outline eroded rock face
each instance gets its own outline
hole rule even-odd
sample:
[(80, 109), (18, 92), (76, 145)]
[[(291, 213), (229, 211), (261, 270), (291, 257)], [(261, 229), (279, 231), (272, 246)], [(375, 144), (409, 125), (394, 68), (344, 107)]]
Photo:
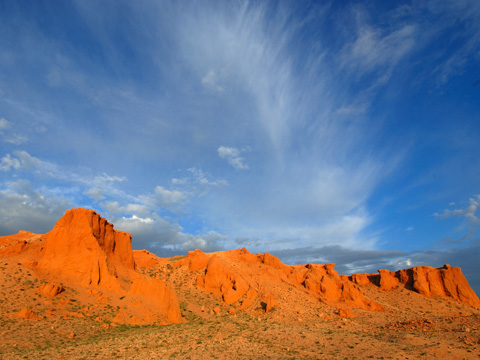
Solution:
[(382, 306), (374, 301), (367, 298), (363, 293), (359, 287), (352, 282), (348, 280), (348, 277), (340, 277), (334, 269), (334, 264), (318, 265), (314, 264), (306, 265), (308, 270), (304, 275), (304, 279), (303, 283), (306, 289), (319, 295), (320, 297), (329, 301), (342, 302), (350, 306), (357, 307), (369, 310), (382, 311), (384, 310)]
[(162, 260), (165, 262), (165, 260), (159, 258), (152, 253), (146, 250), (134, 250), (133, 253), (135, 265), (140, 267), (143, 268), (151, 268), (162, 264)]
[[(121, 309), (114, 320), (115, 322), (132, 324), (177, 323), (182, 321), (178, 300), (175, 292), (167, 286), (162, 280), (145, 278), (137, 272), (131, 245), (131, 235), (125, 232), (114, 230), (113, 225), (92, 210), (84, 209), (73, 209), (68, 211), (57, 223), (51, 231), (42, 237), (45, 244), (37, 268), (74, 279), (87, 288), (87, 292), (101, 295), (104, 290), (124, 295), (126, 306), (126, 310)], [(42, 294), (48, 296), (54, 296), (63, 290), (60, 286), (45, 283), (38, 291)], [(153, 254), (143, 254), (146, 261), (155, 261)], [(109, 301), (107, 297), (101, 297), (96, 301), (104, 303)]]
[[(143, 268), (168, 268), (168, 275), (175, 271), (189, 273), (189, 279), (196, 279), (197, 287), (216, 294), (228, 307), (230, 315), (245, 309), (251, 312), (266, 311), (275, 316), (291, 309), (292, 300), (289, 294), (295, 294), (296, 300), (307, 299), (306, 303), (319, 302), (337, 309), (345, 309), (346, 313), (338, 312), (339, 317), (362, 313), (359, 309), (383, 311), (382, 305), (368, 298), (364, 293), (374, 296), (371, 290), (392, 291), (405, 288), (427, 296), (445, 296), (480, 309), (480, 301), (468, 284), (460, 269), (446, 265), (442, 268), (418, 267), (396, 271), (379, 270), (377, 274), (367, 274), (339, 275), (332, 264), (287, 265), (271, 254), (251, 254), (246, 248), (216, 253), (204, 253), (199, 250), (192, 251), (185, 257), (161, 259), (146, 251), (132, 252), (130, 234), (114, 230), (112, 225), (93, 211), (85, 209), (74, 209), (66, 212), (50, 232), (42, 236), (26, 232), (0, 238), (0, 257), (16, 257), (15, 261), (32, 268), (51, 283), (44, 284), (36, 290), (43, 296), (56, 296), (64, 289), (59, 285), (54, 285), (60, 277), (68, 290), (71, 286), (92, 297), (91, 301), (102, 304), (115, 300), (122, 304), (113, 322), (132, 324), (163, 324), (183, 322), (176, 293), (160, 279), (163, 270), (156, 273), (156, 279), (147, 278), (136, 271), (136, 258)], [(17, 315), (26, 318), (35, 318), (26, 310)]]
[[(338, 303), (369, 310), (383, 311), (383, 307), (365, 296), (359, 287), (350, 281), (347, 276), (339, 276), (334, 268), (334, 264), (319, 265), (311, 264), (304, 266), (289, 266), (284, 264), (276, 257), (268, 253), (252, 255), (245, 248), (222, 253), (229, 256), (224, 257), (217, 254), (204, 254), (200, 251), (190, 252), (187, 258), (182, 260), (177, 265), (188, 265), (191, 271), (198, 271), (204, 267), (204, 273), (197, 278), (197, 286), (220, 296), (225, 303), (229, 305), (239, 302), (240, 305), (237, 310), (242, 310), (254, 303), (256, 298), (264, 304), (267, 312), (278, 303), (275, 299), (274, 288), (279, 288), (284, 284), (291, 284), (291, 286), (303, 286), (314, 297), (333, 304)], [(230, 265), (226, 265), (227, 258)]]
[(356, 274), (352, 274), (350, 277), (351, 281), (358, 285), (365, 285), (370, 283), (369, 275), (365, 273), (358, 273)]
[(215, 292), (220, 293), (224, 302), (227, 304), (232, 304), (236, 302), (246, 294), (250, 287), (248, 283), (242, 277), (235, 273), (228, 270), (219, 257), (214, 254), (207, 263), (206, 271), (204, 276), (200, 276), (197, 280), (197, 284), (206, 289)]
[(39, 294), (50, 297), (54, 297), (64, 291), (63, 287), (57, 284), (45, 283), (40, 286), (40, 287), (37, 291)]
[(197, 249), (196, 250), (188, 252), (188, 256), (184, 259), (181, 260), (176, 263), (175, 262), (175, 266), (179, 266), (186, 265), (189, 267), (189, 270), (194, 272), (199, 270), (202, 269), (206, 268), (210, 259), (211, 255), (203, 253), (201, 250)]
[(435, 268), (427, 266), (414, 267), (409, 269), (400, 270), (395, 273), (403, 284), (410, 286), (419, 293), (426, 296), (442, 296), (449, 297), (480, 310), (480, 301), (478, 297), (469, 285), (460, 268), (447, 265), (440, 268)]
[(134, 270), (135, 266), (131, 244), (131, 235), (125, 232), (114, 230), (112, 225), (94, 211), (86, 209), (73, 209), (67, 211), (63, 217), (59, 220), (51, 231), (42, 237), (45, 242), (45, 246), (42, 252), (42, 258), (38, 263), (38, 267), (63, 273), (79, 278), (83, 286), (93, 285), (117, 291), (126, 288), (121, 276), (126, 276), (129, 270)]
[(380, 290), (385, 291), (393, 290), (394, 289), (398, 287), (399, 283), (399, 279), (396, 277), (394, 272), (390, 272), (389, 270), (378, 270), (380, 276), (379, 281), (379, 286)]
[(400, 286), (413, 290), (425, 296), (432, 297), (441, 296), (450, 298), (480, 310), (480, 300), (468, 283), (460, 268), (447, 265), (437, 268), (427, 266), (422, 266), (399, 270), (394, 272), (386, 270), (378, 270), (378, 274), (354, 274), (350, 276), (351, 281), (360, 285), (364, 285), (371, 283), (379, 287), (380, 291), (390, 291)]

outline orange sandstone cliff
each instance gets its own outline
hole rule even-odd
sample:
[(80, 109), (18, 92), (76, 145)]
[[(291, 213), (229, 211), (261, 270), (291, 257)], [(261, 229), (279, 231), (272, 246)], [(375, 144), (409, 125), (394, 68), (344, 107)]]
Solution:
[(380, 289), (386, 291), (394, 289), (399, 286), (402, 285), (425, 296), (432, 297), (440, 296), (444, 297), (448, 297), (477, 309), (480, 309), (480, 300), (471, 288), (468, 283), (460, 268), (451, 266), (447, 264), (442, 267), (438, 268), (427, 266), (422, 266), (399, 270), (395, 272), (390, 272), (387, 270), (379, 270), (379, 275), (371, 275), (372, 282), (379, 284)]
[(401, 287), (428, 297), (440, 296), (452, 299), (480, 310), (480, 301), (475, 293), (470, 287), (460, 268), (447, 265), (437, 268), (425, 266), (393, 271), (379, 270), (377, 274), (367, 274), (339, 275), (334, 268), (334, 264), (312, 264), (291, 266), (284, 264), (277, 258), (267, 253), (253, 255), (244, 248), (240, 249), (210, 254), (197, 250), (189, 252), (187, 257), (174, 263), (175, 267), (185, 267), (190, 271), (199, 274), (196, 280), (197, 286), (220, 297), (226, 305), (236, 306), (236, 311), (247, 308), (257, 300), (261, 300), (267, 312), (267, 302), (279, 302), (282, 295), (280, 289), (286, 285), (304, 289), (305, 293), (323, 303), (343, 311), (345, 306), (364, 310), (385, 311), (381, 304), (367, 297), (361, 289), (365, 286), (372, 286), (382, 292), (392, 291)]
[(196, 282), (199, 287), (215, 294), (220, 297), (226, 305), (236, 305), (236, 310), (242, 310), (248, 307), (258, 299), (267, 312), (281, 301), (284, 292), (282, 288), (294, 286), (299, 289), (304, 289), (305, 293), (309, 296), (333, 307), (340, 307), (344, 305), (367, 310), (383, 311), (383, 307), (378, 303), (367, 298), (359, 287), (344, 276), (339, 276), (334, 269), (334, 264), (320, 265), (311, 264), (290, 266), (282, 263), (279, 259), (268, 253), (253, 255), (246, 248), (212, 254), (205, 254), (199, 250), (191, 251), (186, 258), (175, 263), (179, 267), (187, 267), (191, 272), (200, 272)]
[[(73, 209), (67, 211), (50, 232), (44, 235), (21, 231), (15, 235), (0, 237), (0, 258), (10, 258), (35, 271), (42, 281), (35, 291), (46, 303), (52, 303), (52, 299), (64, 297), (60, 303), (69, 303), (66, 293), (72, 288), (85, 296), (90, 305), (85, 307), (83, 314), (87, 315), (102, 304), (116, 310), (111, 316), (112, 323), (140, 324), (159, 324), (178, 323), (183, 321), (177, 295), (181, 295), (192, 309), (199, 306), (190, 294), (193, 290), (210, 293), (227, 308), (230, 315), (243, 310), (255, 314), (261, 309), (264, 314), (280, 308), (276, 313), (291, 311), (299, 314), (306, 310), (298, 309), (298, 300), (305, 299), (303, 307), (308, 310), (310, 304), (322, 304), (342, 317), (352, 317), (372, 311), (385, 312), (385, 305), (380, 294), (388, 292), (402, 296), (402, 291), (418, 293), (422, 296), (447, 298), (480, 310), (480, 301), (459, 268), (446, 265), (440, 268), (424, 266), (395, 271), (379, 270), (377, 274), (367, 274), (339, 275), (332, 264), (287, 265), (271, 254), (252, 254), (246, 248), (214, 253), (205, 253), (199, 250), (189, 252), (187, 256), (162, 259), (145, 250), (132, 251), (130, 234), (115, 230), (113, 225), (92, 210), (82, 209)], [(37, 319), (39, 315), (27, 309), (17, 315), (22, 318)], [(182, 293), (176, 293), (169, 284), (174, 278), (178, 288), (189, 293), (188, 297)], [(223, 311), (216, 306), (211, 313), (218, 314)], [(47, 316), (56, 311), (52, 308)]]
[(46, 243), (41, 253), (41, 257), (37, 264), (38, 268), (54, 271), (77, 278), (85, 286), (92, 285), (116, 291), (127, 290), (128, 285), (124, 278), (128, 279), (134, 271), (135, 267), (131, 245), (131, 235), (125, 232), (114, 230), (113, 225), (92, 210), (80, 209), (73, 209), (66, 212), (64, 216), (59, 220), (51, 231), (41, 237)]
[(67, 211), (50, 232), (42, 236), (20, 230), (19, 234), (0, 238), (0, 257), (18, 256), (21, 263), (30, 267), (43, 276), (46, 281), (37, 291), (42, 296), (51, 297), (62, 293), (64, 287), (49, 282), (62, 282), (92, 297), (92, 302), (107, 303), (121, 300), (122, 306), (113, 321), (118, 323), (139, 324), (162, 324), (183, 322), (176, 293), (161, 280), (147, 278), (137, 272), (131, 245), (131, 235), (125, 232), (115, 230), (109, 222), (92, 210), (84, 209), (73, 209)]

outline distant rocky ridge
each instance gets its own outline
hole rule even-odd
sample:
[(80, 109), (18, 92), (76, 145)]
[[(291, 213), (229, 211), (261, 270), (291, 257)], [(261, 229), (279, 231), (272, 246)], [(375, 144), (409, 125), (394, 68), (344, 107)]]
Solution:
[[(191, 286), (213, 294), (222, 301), (232, 314), (241, 311), (248, 311), (259, 304), (267, 313), (283, 302), (289, 302), (289, 291), (295, 289), (298, 293), (336, 309), (339, 316), (352, 317), (356, 309), (363, 311), (385, 311), (380, 300), (371, 298), (371, 288), (378, 292), (390, 292), (405, 289), (428, 297), (445, 297), (480, 310), (480, 301), (459, 268), (446, 265), (440, 269), (425, 266), (395, 271), (381, 270), (376, 274), (339, 275), (331, 264), (286, 265), (270, 254), (251, 254), (246, 248), (214, 253), (204, 253), (200, 250), (190, 251), (187, 257), (162, 259), (147, 251), (132, 251), (130, 234), (115, 230), (111, 224), (94, 211), (86, 209), (73, 209), (68, 211), (45, 236), (22, 231), (15, 235), (0, 237), (0, 258), (16, 257), (24, 265), (34, 270), (47, 281), (36, 290), (41, 296), (48, 297), (62, 296), (64, 289), (59, 283), (69, 284), (99, 303), (108, 303), (113, 296), (122, 301), (112, 322), (116, 323), (137, 324), (165, 324), (185, 321), (182, 317), (177, 294), (167, 278), (162, 279), (140, 274), (142, 269), (156, 268), (192, 274), (193, 278)], [(35, 314), (22, 309), (21, 317), (33, 319)]]
[(197, 286), (215, 293), (228, 305), (241, 301), (240, 310), (246, 307), (257, 297), (263, 298), (265, 303), (277, 301), (276, 288), (287, 285), (305, 288), (307, 294), (329, 305), (340, 309), (344, 306), (374, 311), (384, 311), (383, 305), (366, 297), (362, 290), (362, 286), (375, 285), (380, 292), (391, 291), (401, 286), (425, 296), (440, 296), (450, 298), (480, 310), (480, 300), (470, 287), (460, 268), (446, 265), (440, 268), (423, 266), (391, 272), (387, 270), (379, 270), (378, 274), (367, 274), (339, 275), (334, 268), (334, 264), (285, 265), (277, 258), (268, 253), (253, 255), (244, 248), (240, 249), (210, 254), (203, 253), (199, 250), (191, 251), (186, 258), (176, 262), (174, 266), (186, 266), (192, 271), (202, 273), (197, 278)]

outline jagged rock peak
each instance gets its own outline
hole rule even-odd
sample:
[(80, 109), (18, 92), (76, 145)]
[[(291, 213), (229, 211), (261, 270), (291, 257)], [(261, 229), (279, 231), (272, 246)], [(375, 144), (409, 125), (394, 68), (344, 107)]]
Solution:
[(94, 211), (82, 208), (67, 210), (65, 215), (59, 219), (53, 229), (42, 237), (45, 242), (42, 259), (38, 263), (39, 267), (59, 270), (67, 274), (80, 277), (85, 285), (101, 285), (113, 288), (118, 288), (118, 270), (123, 271), (124, 269), (133, 270), (135, 266), (131, 244), (131, 234), (113, 229), (113, 225)]

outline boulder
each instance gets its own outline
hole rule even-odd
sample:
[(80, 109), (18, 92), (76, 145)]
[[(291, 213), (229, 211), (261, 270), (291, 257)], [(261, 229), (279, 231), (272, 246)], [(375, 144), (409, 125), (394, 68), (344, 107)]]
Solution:
[(25, 319), (34, 320), (38, 320), (39, 316), (32, 310), (28, 308), (23, 308), (17, 313), (17, 317)]
[(266, 312), (268, 312), (274, 308), (277, 304), (277, 303), (274, 298), (270, 293), (266, 298), (265, 304), (266, 302), (265, 311)]
[(64, 288), (60, 285), (48, 283), (43, 283), (37, 291), (39, 294), (50, 297), (54, 297), (64, 291)]

